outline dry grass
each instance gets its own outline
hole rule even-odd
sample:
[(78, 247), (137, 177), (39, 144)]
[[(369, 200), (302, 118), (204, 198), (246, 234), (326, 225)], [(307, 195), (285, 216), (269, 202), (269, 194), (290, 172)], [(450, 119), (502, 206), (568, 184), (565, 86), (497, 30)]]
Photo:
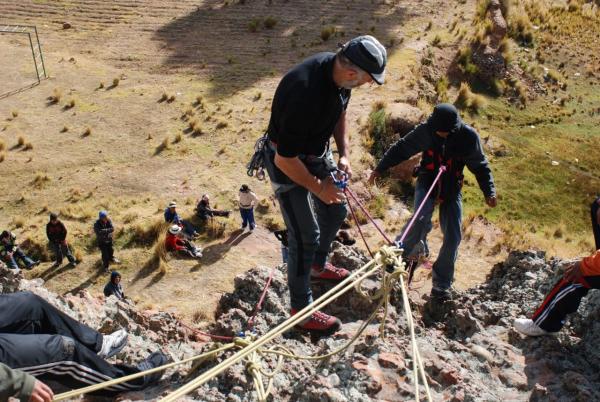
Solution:
[(68, 103), (65, 106), (66, 109), (70, 109), (74, 107), (75, 107), (76, 102), (75, 99), (70, 99)]
[(169, 99), (169, 95), (165, 92), (164, 91), (158, 101), (159, 102), (163, 102), (168, 100)]
[(56, 88), (53, 91), (52, 95), (47, 98), (49, 103), (51, 104), (55, 104), (59, 103), (62, 97), (62, 92), (60, 89)]
[(222, 129), (228, 127), (228, 122), (221, 120), (216, 125), (216, 129)]
[(39, 188), (41, 188), (46, 184), (51, 181), (51, 178), (46, 173), (38, 172), (34, 178), (31, 183), (34, 187)]
[(23, 136), (19, 136), (18, 138), (16, 147), (22, 147), (24, 145), (26, 141), (24, 137)]
[(119, 85), (120, 81), (120, 79), (118, 78), (114, 78), (112, 83), (112, 87), (117, 87)]
[(16, 228), (23, 228), (25, 224), (25, 220), (21, 217), (17, 217), (12, 219), (12, 225)]
[(277, 24), (277, 19), (271, 16), (267, 16), (263, 22), (264, 27), (267, 29), (273, 29)]
[(33, 144), (30, 142), (25, 142), (23, 146), (23, 151), (28, 151), (33, 149)]
[(6, 148), (6, 144), (1, 138), (0, 140), (0, 151), (4, 151)]
[(2, 163), (5, 159), (5, 153), (0, 153), (0, 163)]
[(183, 139), (183, 137), (181, 133), (177, 133), (174, 138), (172, 142), (174, 144), (176, 144), (182, 141)]
[(82, 132), (82, 137), (87, 137), (91, 135), (92, 133), (92, 131), (90, 127), (86, 127), (83, 133)]
[(467, 109), (474, 113), (478, 113), (480, 109), (484, 108), (486, 105), (486, 101), (484, 97), (478, 94), (474, 94), (471, 90), (470, 86), (466, 83), (462, 82), (459, 89), (457, 97), (454, 103), (458, 108), (463, 109)]
[(336, 30), (334, 26), (327, 26), (329, 27), (324, 27), (321, 31), (320, 36), (323, 41), (327, 41), (335, 34)]
[(50, 256), (48, 245), (46, 240), (41, 238), (28, 236), (22, 241), (21, 246), (29, 256), (35, 259), (46, 262), (51, 261), (51, 254)]
[(68, 126), (65, 125), (60, 131), (62, 133), (68, 132), (69, 130)]
[(19, 116), (19, 112), (16, 110), (12, 110), (11, 113), (13, 119), (18, 117)]
[(175, 101), (176, 100), (176, 96), (174, 95), (170, 95), (167, 100), (168, 103), (171, 103)]
[(124, 224), (128, 224), (133, 222), (139, 218), (138, 214), (134, 212), (127, 212), (122, 218), (122, 220)]
[(155, 153), (153, 154), (157, 155), (166, 150), (170, 149), (170, 145), (169, 138), (167, 137), (165, 137), (161, 143), (155, 148)]

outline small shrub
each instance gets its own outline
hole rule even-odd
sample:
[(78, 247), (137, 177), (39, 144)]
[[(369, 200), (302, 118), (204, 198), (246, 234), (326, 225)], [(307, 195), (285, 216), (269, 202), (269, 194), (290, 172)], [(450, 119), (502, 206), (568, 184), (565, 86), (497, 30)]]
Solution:
[(216, 125), (216, 129), (222, 129), (228, 127), (228, 123), (226, 121), (220, 120)]
[(117, 87), (118, 86), (120, 82), (119, 78), (114, 78), (112, 84), (113, 87)]
[(271, 16), (267, 16), (263, 22), (264, 27), (267, 29), (273, 29), (276, 25), (278, 21), (277, 20), (277, 19)]
[(17, 118), (19, 114), (20, 113), (16, 110), (12, 110), (11, 112), (12, 118)]
[(438, 101), (442, 102), (446, 102), (448, 98), (447, 99), (447, 95), (448, 85), (449, 85), (447, 77), (443, 76), (437, 81), (436, 86), (436, 90), (438, 97)]
[(174, 144), (176, 144), (182, 141), (183, 138), (181, 133), (177, 133), (175, 136), (175, 137), (172, 142)]
[(255, 18), (251, 20), (248, 25), (248, 28), (250, 32), (257, 32), (260, 27), (261, 23), (262, 22), (260, 18)]
[(471, 76), (477, 74), (478, 70), (477, 66), (472, 62), (472, 51), (470, 47), (466, 47), (459, 50), (457, 57), (457, 63), (461, 71), (466, 75)]
[(256, 101), (260, 100), (262, 96), (262, 92), (257, 92), (254, 97), (253, 100)]
[(82, 135), (83, 137), (87, 137), (91, 135), (92, 132), (90, 127), (86, 127)]
[(169, 97), (169, 95), (165, 92), (164, 91), (159, 99), (159, 102), (163, 102), (167, 100)]
[(65, 106), (66, 109), (70, 109), (74, 107), (76, 102), (75, 103), (75, 99), (70, 99), (68, 103)]
[(25, 143), (26, 142), (24, 137), (23, 136), (19, 136), (18, 138), (17, 145), (15, 146), (20, 147), (22, 147)]
[(51, 181), (51, 179), (47, 174), (40, 172), (38, 172), (32, 181), (32, 185), (37, 188), (41, 188), (47, 183)]
[(167, 100), (168, 103), (171, 103), (175, 101), (176, 97), (175, 95), (170, 95)]
[(106, 85), (102, 82), (100, 82), (98, 88), (99, 89), (103, 89), (105, 86)]
[(327, 26), (329, 27), (324, 27), (321, 31), (320, 36), (323, 41), (326, 41), (330, 39), (330, 37), (334, 35), (335, 33), (335, 27), (333, 26)]
[(57, 88), (55, 88), (52, 95), (48, 97), (48, 101), (52, 104), (56, 104), (59, 103), (62, 96), (62, 92)]

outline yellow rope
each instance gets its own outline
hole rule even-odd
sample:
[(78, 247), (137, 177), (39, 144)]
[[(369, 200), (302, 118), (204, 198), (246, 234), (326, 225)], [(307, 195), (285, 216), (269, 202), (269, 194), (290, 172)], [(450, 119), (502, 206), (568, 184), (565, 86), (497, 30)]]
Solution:
[(155, 368), (140, 372), (97, 384), (55, 395), (53, 401), (60, 401), (65, 400), (89, 393), (106, 388), (110, 386), (119, 384), (133, 380), (141, 377), (168, 369), (186, 363), (203, 359), (207, 359), (217, 355), (219, 353), (235, 347), (235, 343), (230, 343), (205, 353), (181, 360), (181, 361), (171, 363)]
[[(283, 357), (305, 360), (323, 360), (344, 352), (354, 343), (376, 316), (380, 307), (384, 307), (384, 315), (380, 329), (381, 336), (384, 336), (384, 326), (388, 311), (390, 294), (396, 285), (400, 285), (403, 297), (403, 302), (411, 337), (413, 360), (413, 375), (415, 386), (415, 400), (420, 401), (419, 384), (419, 373), (424, 383), (427, 400), (431, 402), (431, 396), (415, 337), (413, 321), (404, 280), (407, 273), (404, 268), (404, 264), (399, 256), (401, 250), (391, 247), (383, 247), (374, 260), (362, 267), (313, 303), (275, 328), (258, 340), (252, 338), (248, 340), (240, 338), (236, 339), (236, 344), (244, 348), (228, 359), (191, 382), (164, 398), (162, 402), (169, 402), (174, 401), (192, 391), (242, 359), (248, 360), (246, 366), (253, 379), (259, 402), (264, 402), (270, 393), (272, 386), (272, 379), (281, 369)], [(372, 301), (377, 301), (377, 305), (373, 312), (356, 333), (345, 345), (327, 354), (315, 356), (304, 356), (295, 354), (283, 346), (278, 345), (270, 349), (264, 349), (263, 345), (309, 316), (315, 311), (321, 308), (348, 291), (351, 287), (355, 287), (360, 294)], [(381, 268), (382, 286), (378, 291), (370, 295), (362, 289), (363, 281)], [(263, 370), (261, 358), (268, 354), (277, 355), (279, 358), (275, 369), (268, 373)], [(375, 267), (362, 274), (375, 261)], [(263, 376), (268, 378), (267, 387), (264, 386)]]
[[(416, 401), (420, 401), (419, 384), (419, 374), (423, 382), (427, 399), (431, 402), (431, 396), (414, 332), (414, 323), (404, 280), (406, 273), (404, 264), (400, 256), (401, 250), (385, 245), (377, 254), (374, 259), (354, 272), (311, 304), (292, 316), (260, 338), (249, 337), (245, 338), (235, 338), (233, 342), (209, 352), (173, 363), (149, 370), (80, 389), (57, 395), (53, 401), (64, 400), (115, 385), (185, 363), (214, 356), (218, 353), (233, 348), (241, 348), (238, 352), (164, 398), (160, 402), (171, 402), (191, 392), (239, 361), (246, 359), (246, 367), (253, 380), (259, 401), (265, 402), (271, 392), (274, 376), (281, 371), (284, 358), (289, 358), (314, 361), (328, 359), (333, 356), (344, 352), (357, 340), (383, 307), (384, 312), (380, 327), (380, 335), (384, 338), (384, 328), (389, 306), (390, 295), (396, 286), (400, 286), (411, 339), (413, 360), (413, 373)], [(280, 344), (265, 350), (264, 345), (279, 335), (308, 318), (315, 312), (347, 292), (354, 287), (362, 296), (377, 304), (373, 312), (361, 325), (359, 329), (347, 343), (333, 351), (323, 355), (311, 356), (297, 355)], [(362, 289), (362, 285), (365, 279), (377, 272), (381, 269), (381, 287), (372, 295)], [(277, 355), (276, 367), (271, 371), (266, 371), (261, 364), (267, 355)], [(263, 377), (268, 379), (266, 388)]]

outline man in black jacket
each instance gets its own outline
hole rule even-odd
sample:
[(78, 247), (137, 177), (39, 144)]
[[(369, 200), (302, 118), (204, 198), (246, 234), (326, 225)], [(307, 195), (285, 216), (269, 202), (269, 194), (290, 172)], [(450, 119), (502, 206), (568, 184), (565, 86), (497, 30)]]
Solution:
[(50, 214), (50, 219), (46, 227), (46, 231), (49, 242), (52, 249), (55, 254), (55, 263), (53, 267), (56, 268), (62, 264), (63, 256), (66, 256), (72, 266), (76, 266), (77, 262), (74, 256), (72, 255), (66, 240), (67, 230), (64, 224), (58, 219), (58, 215), (54, 212)]
[(443, 300), (451, 298), (450, 288), (454, 278), (454, 267), (461, 238), (462, 212), (462, 193), (463, 170), (465, 166), (474, 174), (488, 206), (495, 207), (497, 202), (494, 181), (477, 132), (462, 121), (455, 107), (449, 104), (438, 104), (429, 119), (402, 138), (387, 151), (369, 178), (371, 184), (388, 169), (408, 159), (417, 153), (423, 152), (415, 190), (415, 211), (424, 199), (442, 165), (448, 169), (443, 173), (438, 184), (428, 199), (402, 245), (404, 249), (404, 258), (414, 257), (417, 248), (422, 248), (422, 253), (428, 253), (426, 238), (432, 227), (431, 220), (435, 205), (439, 203), (440, 226), (444, 236), (443, 243), (436, 261), (433, 265), (432, 297)]
[(595, 242), (595, 246), (596, 250), (600, 249), (600, 197), (597, 197), (591, 205), (590, 211), (591, 213), (591, 218), (592, 226)]
[(106, 211), (99, 211), (99, 218), (94, 225), (94, 231), (96, 235), (98, 245), (101, 251), (102, 256), (103, 266), (106, 272), (109, 272), (109, 267), (111, 262), (116, 263), (120, 262), (114, 257), (113, 238), (114, 227)]
[[(345, 199), (341, 189), (337, 187), (331, 176), (343, 171), (349, 178), (352, 173), (349, 161), (349, 148), (345, 117), (352, 89), (370, 83), (383, 84), (387, 57), (386, 51), (376, 38), (367, 35), (354, 38), (341, 47), (337, 53), (321, 53), (311, 56), (287, 72), (280, 82), (274, 95), (268, 132), (268, 140), (263, 151), (263, 160), (279, 202), (288, 233), (289, 251), (287, 267), (292, 311), (292, 315), (312, 302), (311, 279), (340, 282), (350, 274), (346, 269), (334, 266), (327, 261), (331, 244), (347, 214)], [(309, 331), (334, 332), (341, 324), (337, 318), (318, 311), (298, 326)], [(333, 159), (330, 143), (332, 136), (336, 144), (339, 157), (337, 164)]]

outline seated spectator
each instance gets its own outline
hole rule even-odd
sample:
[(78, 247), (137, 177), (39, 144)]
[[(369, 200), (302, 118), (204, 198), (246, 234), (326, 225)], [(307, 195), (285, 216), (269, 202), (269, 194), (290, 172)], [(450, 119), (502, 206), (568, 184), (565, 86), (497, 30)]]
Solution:
[(201, 248), (196, 246), (188, 240), (182, 238), (182, 228), (176, 225), (172, 225), (169, 229), (165, 242), (165, 244), (167, 251), (175, 253), (180, 254), (194, 258), (202, 258), (202, 253)]
[(577, 311), (583, 297), (585, 297), (590, 289), (600, 289), (600, 250), (568, 267), (563, 277), (548, 294), (540, 306), (535, 312), (531, 319), (521, 318), (515, 320), (514, 326), (517, 331), (529, 336), (535, 336), (546, 335), (558, 332), (565, 323), (567, 315)]
[(70, 250), (66, 240), (67, 230), (64, 224), (58, 219), (58, 215), (55, 213), (51, 213), (49, 222), (47, 223), (46, 232), (50, 246), (55, 255), (55, 263), (52, 268), (57, 268), (62, 264), (63, 256), (66, 256), (71, 266), (76, 266), (77, 262)]
[(183, 229), (184, 234), (190, 238), (193, 238), (199, 236), (195, 228), (192, 223), (181, 219), (178, 214), (176, 210), (177, 205), (175, 201), (171, 201), (165, 210), (164, 213), (165, 222), (175, 224), (179, 226)]
[(11, 232), (5, 230), (0, 235), (0, 258), (12, 269), (19, 270), (18, 259), (24, 264), (27, 269), (30, 269), (39, 264), (39, 261), (35, 261), (26, 255), (16, 244), (16, 235)]
[(0, 401), (7, 401), (12, 397), (21, 401), (44, 402), (52, 402), (54, 395), (53, 391), (45, 384), (29, 374), (18, 370), (14, 370), (0, 362)]
[(202, 220), (205, 221), (215, 216), (228, 217), (231, 211), (221, 210), (215, 210), (210, 207), (210, 202), (208, 194), (204, 194), (197, 204), (196, 211), (197, 216)]
[(125, 298), (121, 283), (121, 276), (119, 272), (113, 271), (110, 277), (110, 281), (105, 285), (104, 290), (104, 294), (107, 298), (113, 295), (120, 300), (124, 300)]
[[(135, 366), (109, 363), (105, 360), (121, 351), (127, 343), (128, 334), (123, 329), (108, 335), (104, 335), (77, 321), (59, 310), (40, 297), (27, 291), (0, 295), (0, 346), (2, 362), (9, 367), (29, 374), (44, 382), (52, 381), (69, 388), (74, 389), (103, 382), (161, 366), (167, 363), (166, 355), (155, 351), (146, 359)], [(151, 374), (97, 391), (98, 394), (108, 396), (121, 392), (142, 389), (160, 380), (163, 372)]]

